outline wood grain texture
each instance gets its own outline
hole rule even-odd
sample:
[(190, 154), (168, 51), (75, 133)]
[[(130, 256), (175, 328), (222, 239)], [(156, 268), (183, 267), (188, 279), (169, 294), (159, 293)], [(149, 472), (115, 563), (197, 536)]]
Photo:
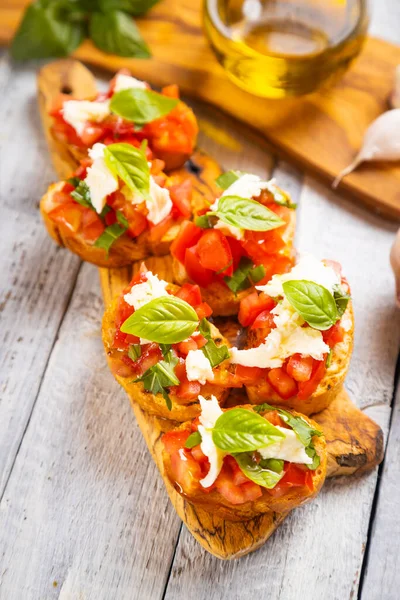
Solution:
[[(77, 58), (112, 71), (122, 67), (129, 67), (136, 77), (146, 79), (156, 86), (176, 82), (185, 93), (210, 103), (261, 132), (281, 153), (329, 182), (346, 166), (351, 162), (360, 146), (365, 128), (387, 108), (387, 99), (393, 85), (394, 68), (400, 63), (400, 47), (380, 40), (369, 38), (360, 57), (334, 88), (309, 95), (302, 99), (268, 100), (257, 98), (241, 90), (229, 81), (213, 54), (203, 33), (201, 23), (201, 0), (164, 0), (151, 10), (147, 18), (139, 20), (140, 28), (153, 53), (152, 60), (129, 59), (104, 54), (87, 41), (74, 53)], [(388, 164), (364, 166), (341, 182), (341, 188), (355, 199), (392, 218), (400, 220), (400, 166)], [(7, 42), (11, 37), (27, 0), (8, 0), (6, 7), (0, 10), (0, 41)]]

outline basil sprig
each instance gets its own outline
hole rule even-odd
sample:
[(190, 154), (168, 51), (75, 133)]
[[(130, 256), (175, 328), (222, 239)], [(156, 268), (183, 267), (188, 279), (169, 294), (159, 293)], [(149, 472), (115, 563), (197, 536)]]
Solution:
[(192, 335), (198, 326), (199, 320), (195, 310), (186, 302), (172, 295), (168, 295), (153, 299), (149, 302), (134, 312), (121, 326), (121, 332), (131, 334), (161, 344), (168, 344), (179, 343)]
[(229, 453), (239, 453), (257, 450), (279, 441), (284, 438), (284, 434), (265, 419), (259, 415), (251, 411), (241, 408), (235, 408), (224, 413), (218, 418), (212, 432), (212, 439), (217, 447)]
[(112, 96), (110, 104), (110, 110), (114, 113), (128, 121), (132, 121), (137, 126), (142, 126), (169, 113), (179, 103), (178, 99), (168, 97), (150, 90), (146, 90), (137, 88), (126, 89), (116, 93)]
[(223, 222), (231, 226), (250, 231), (267, 231), (275, 229), (285, 224), (280, 217), (257, 201), (236, 196), (227, 195), (219, 198), (217, 210), (207, 214), (215, 215)]
[(94, 243), (94, 246), (101, 248), (105, 250), (108, 258), (108, 256), (111, 246), (126, 232), (128, 227), (128, 223), (124, 215), (120, 211), (116, 211), (116, 214), (118, 222), (106, 227), (104, 231), (100, 236)]
[(37, 0), (28, 6), (12, 42), (11, 53), (14, 59), (19, 60), (68, 56), (79, 46), (85, 37), (90, 37), (96, 46), (106, 52), (123, 56), (130, 56), (138, 58), (147, 58), (151, 54), (133, 20), (128, 14), (142, 15), (158, 1), (156, 0)]
[(255, 268), (252, 260), (245, 256), (240, 259), (238, 267), (231, 277), (225, 276), (224, 280), (227, 285), (235, 294), (240, 291), (247, 289), (262, 279), (265, 275), (265, 269), (263, 265), (256, 266)]
[(70, 193), (71, 197), (77, 202), (83, 206), (94, 210), (91, 200), (90, 190), (88, 186), (85, 181), (81, 180), (78, 178), (71, 178), (68, 182), (75, 186), (75, 190)]
[(344, 292), (339, 285), (336, 285), (333, 290), (333, 294), (335, 301), (337, 309), (338, 315), (341, 318), (346, 310), (349, 301), (351, 297), (348, 293)]
[(184, 447), (190, 449), (200, 444), (202, 440), (202, 438), (200, 432), (196, 431), (191, 433), (187, 439)]
[(218, 177), (216, 178), (215, 182), (221, 189), (225, 190), (229, 188), (233, 183), (247, 173), (239, 170), (230, 170), (224, 173), (223, 173)]
[(304, 280), (292, 280), (284, 282), (282, 286), (285, 295), (288, 301), (310, 326), (321, 331), (327, 330), (335, 324), (339, 317), (336, 303), (334, 297), (328, 289), (323, 286), (312, 281)]
[(216, 367), (225, 360), (229, 359), (230, 355), (228, 347), (224, 345), (217, 346), (211, 335), (211, 329), (210, 324), (207, 319), (203, 318), (199, 326), (199, 331), (208, 341), (201, 349), (203, 353), (210, 363), (212, 368)]
[(142, 382), (145, 390), (155, 394), (161, 393), (166, 402), (168, 409), (172, 410), (172, 403), (169, 394), (169, 387), (180, 385), (180, 382), (174, 371), (175, 366), (178, 364), (179, 360), (173, 352), (169, 350), (161, 361), (149, 369), (139, 378), (134, 382)]
[(274, 488), (284, 475), (283, 466), (284, 461), (276, 459), (271, 459), (256, 461), (254, 455), (247, 452), (236, 454), (234, 457), (243, 473), (252, 481), (263, 487), (270, 489)]
[(107, 166), (113, 174), (121, 178), (128, 187), (135, 193), (137, 193), (144, 198), (149, 198), (150, 178), (150, 170), (143, 150), (126, 143), (109, 144), (104, 150), (104, 159)]

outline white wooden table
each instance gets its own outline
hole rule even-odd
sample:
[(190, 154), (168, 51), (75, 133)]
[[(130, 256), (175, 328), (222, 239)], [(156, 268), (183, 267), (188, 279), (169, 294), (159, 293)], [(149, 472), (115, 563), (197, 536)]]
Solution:
[[(394, 286), (387, 258), (396, 227), (351, 204), (287, 165), (275, 161), (270, 151), (241, 127), (209, 109), (195, 106), (205, 128), (199, 145), (218, 158), (225, 168), (244, 168), (266, 176), (273, 173), (299, 203), (297, 247), (341, 261), (352, 287), (356, 316), (355, 352), (346, 386), (355, 401), (379, 422), (387, 435), (391, 423), (385, 462), (378, 471), (359, 478), (329, 480), (315, 502), (294, 512), (261, 550), (238, 561), (222, 562), (206, 553), (191, 537), (174, 512), (136, 424), (127, 399), (107, 369), (100, 337), (100, 322), (103, 308), (97, 270), (51, 243), (40, 220), (38, 200), (54, 176), (40, 124), (35, 95), (35, 65), (13, 66), (4, 51), (0, 60), (0, 187), (1, 196), (0, 275), (0, 600), (187, 600), (252, 600), (256, 598), (272, 600), (395, 600), (400, 598), (400, 400), (394, 399), (395, 368), (400, 340), (400, 317), (394, 303)], [(378, 2), (371, 32), (400, 43), (400, 3), (396, 0)], [(222, 144), (215, 141), (214, 128), (223, 129), (228, 135)]]

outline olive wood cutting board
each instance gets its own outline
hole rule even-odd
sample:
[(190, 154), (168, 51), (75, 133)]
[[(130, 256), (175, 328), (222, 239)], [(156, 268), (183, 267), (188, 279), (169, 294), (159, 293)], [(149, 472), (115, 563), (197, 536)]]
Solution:
[[(287, 515), (274, 512), (270, 512), (248, 521), (233, 522), (222, 519), (203, 509), (193, 506), (178, 494), (165, 475), (161, 458), (162, 446), (161, 435), (176, 424), (169, 421), (148, 415), (133, 403), (134, 414), (150, 451), (161, 473), (169, 496), (178, 514), (193, 535), (205, 549), (221, 559), (238, 558), (256, 549), (265, 542)], [(343, 388), (329, 408), (314, 417), (321, 426), (326, 437), (328, 452), (328, 476), (349, 475), (366, 471), (378, 465), (383, 455), (383, 435), (380, 427), (353, 404)], [(52, 139), (49, 129), (51, 122), (48, 112), (54, 97), (62, 88), (69, 87), (76, 97), (90, 96), (95, 88), (95, 80), (89, 71), (78, 62), (69, 60), (51, 64), (43, 68), (38, 74), (38, 100), (43, 124), (55, 168), (61, 178), (68, 176), (75, 167), (75, 159), (59, 144)], [(198, 150), (187, 164), (187, 173), (192, 179), (198, 194), (212, 195), (214, 191), (214, 181), (220, 170), (216, 162)], [(102, 292), (106, 304), (128, 284), (134, 270), (138, 268), (138, 263), (132, 267), (117, 269), (99, 269)], [(171, 257), (151, 257), (146, 261), (147, 267), (163, 278), (172, 280)], [(230, 323), (226, 322), (219, 324), (227, 336)], [(237, 324), (233, 331), (239, 330)]]
[[(388, 108), (388, 98), (392, 88), (395, 68), (400, 62), (400, 47), (374, 38), (368, 38), (362, 52), (342, 79), (333, 87), (304, 97), (281, 100), (269, 100), (256, 97), (240, 89), (230, 82), (222, 67), (218, 64), (203, 32), (201, 18), (201, 0), (162, 0), (142, 19), (137, 19), (140, 29), (153, 54), (150, 60), (124, 58), (106, 54), (96, 49), (90, 41), (85, 41), (73, 56), (86, 62), (114, 71), (122, 67), (128, 67), (136, 77), (144, 79), (157, 86), (176, 82), (184, 93), (194, 96), (221, 109), (255, 129), (271, 143), (279, 153), (330, 183), (341, 170), (351, 162), (360, 147), (365, 129), (380, 114)], [(351, 198), (364, 204), (390, 218), (400, 220), (400, 165), (392, 163), (368, 163), (344, 179), (338, 188)], [(7, 0), (0, 8), (0, 43), (9, 43), (28, 0)]]

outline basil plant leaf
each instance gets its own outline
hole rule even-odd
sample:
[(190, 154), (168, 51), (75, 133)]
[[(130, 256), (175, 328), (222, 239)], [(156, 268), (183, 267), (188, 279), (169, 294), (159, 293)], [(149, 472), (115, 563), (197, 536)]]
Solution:
[(236, 408), (223, 413), (217, 420), (212, 432), (212, 438), (216, 446), (222, 450), (232, 453), (238, 453), (252, 451), (265, 447), (278, 441), (285, 437), (283, 433), (261, 416), (251, 411), (241, 408)]
[(111, 247), (115, 242), (119, 238), (126, 232), (126, 227), (122, 226), (117, 223), (113, 223), (115, 224), (108, 226), (98, 239), (94, 242), (94, 246), (104, 249), (106, 252), (108, 258), (109, 251)]
[(162, 95), (150, 90), (136, 88), (119, 91), (111, 97), (110, 110), (119, 116), (140, 126), (166, 115), (179, 103), (178, 99), (171, 98)]
[(195, 310), (186, 302), (174, 296), (169, 295), (157, 298), (152, 300), (137, 310), (125, 321), (121, 327), (121, 332), (131, 334), (157, 343), (170, 344), (179, 343), (192, 335), (198, 326), (199, 320)]
[(209, 361), (212, 368), (216, 367), (225, 360), (229, 359), (230, 355), (229, 350), (226, 345), (217, 346), (214, 341), (215, 340), (210, 339), (205, 346), (204, 345), (201, 349), (203, 353)]
[(125, 57), (144, 58), (149, 58), (151, 53), (147, 45), (140, 34), (139, 30), (130, 16), (119, 10), (110, 10), (106, 12), (93, 12), (90, 17), (89, 26), (89, 35), (96, 47), (107, 53)]
[(333, 294), (335, 301), (339, 318), (341, 318), (346, 310), (349, 301), (351, 297), (350, 295), (342, 290), (341, 286), (336, 285), (333, 290)]
[(99, 0), (98, 4), (101, 11), (105, 12), (115, 10), (120, 10), (135, 16), (140, 16), (144, 14), (160, 0)]
[(90, 190), (87, 184), (83, 180), (79, 180), (75, 187), (75, 190), (70, 193), (71, 197), (77, 202), (83, 206), (89, 208), (94, 209), (91, 200)]
[(204, 318), (200, 321), (199, 328), (199, 333), (208, 340), (212, 339), (211, 338), (211, 329), (209, 321), (205, 318)]
[(214, 181), (220, 188), (224, 190), (228, 189), (231, 185), (241, 177), (247, 173), (239, 170), (230, 170), (222, 174)]
[(218, 204), (218, 209), (213, 213), (222, 221), (232, 226), (251, 231), (268, 231), (280, 227), (286, 223), (273, 212), (258, 202), (254, 200), (228, 195), (220, 198)]
[(288, 301), (310, 326), (321, 331), (327, 330), (335, 324), (338, 318), (338, 313), (334, 297), (328, 289), (314, 282), (305, 280), (291, 280), (283, 283), (283, 291)]
[(310, 444), (305, 450), (306, 454), (311, 458), (313, 462), (309, 464), (306, 465), (309, 470), (313, 470), (317, 469), (320, 464), (320, 457), (317, 453), (315, 449), (313, 444)]
[(84, 24), (68, 21), (68, 8), (64, 0), (56, 1), (40, 0), (28, 5), (11, 45), (11, 55), (16, 60), (28, 60), (36, 58), (65, 57), (73, 52), (83, 41), (85, 34)]
[(231, 277), (224, 277), (224, 280), (229, 288), (236, 294), (238, 292), (247, 289), (262, 279), (265, 275), (265, 268), (262, 264), (256, 267), (253, 266), (253, 261), (244, 255), (240, 260), (237, 268)]
[(184, 447), (190, 449), (200, 444), (202, 440), (201, 434), (197, 431), (191, 433), (187, 439)]
[(107, 166), (113, 174), (117, 176), (135, 193), (137, 193), (144, 198), (150, 198), (150, 170), (145, 155), (143, 151), (129, 144), (123, 143), (109, 144), (104, 151), (104, 159)]
[(316, 429), (309, 425), (307, 421), (301, 417), (297, 417), (286, 411), (282, 409), (277, 409), (280, 416), (293, 430), (300, 441), (307, 447), (311, 443), (313, 436), (321, 436), (322, 432)]
[(264, 463), (268, 463), (268, 461), (262, 461), (258, 464), (248, 452), (236, 454), (234, 457), (243, 473), (252, 481), (263, 487), (270, 489), (274, 488), (284, 475), (283, 466), (283, 461), (278, 461), (282, 463), (282, 468), (280, 472), (262, 465)]

